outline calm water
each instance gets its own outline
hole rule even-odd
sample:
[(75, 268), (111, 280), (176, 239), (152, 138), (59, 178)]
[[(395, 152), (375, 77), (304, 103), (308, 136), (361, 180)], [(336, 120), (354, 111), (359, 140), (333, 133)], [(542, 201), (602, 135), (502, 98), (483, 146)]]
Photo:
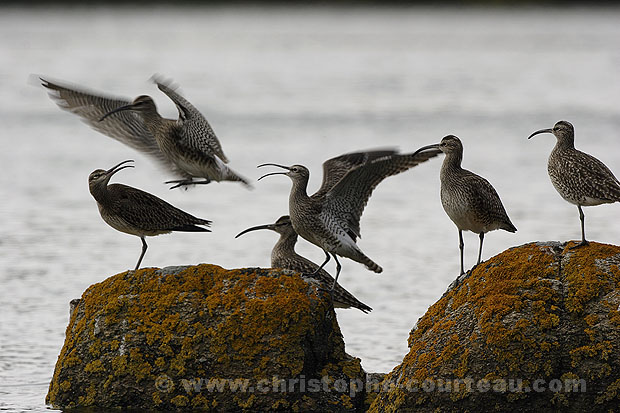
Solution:
[[(575, 123), (578, 147), (597, 156), (620, 176), (620, 24), (619, 9), (537, 9), (500, 11), (439, 9), (273, 9), (245, 8), (120, 10), (102, 9), (37, 10), (0, 9), (1, 216), (0, 237), (0, 411), (45, 410), (44, 399), (68, 320), (68, 304), (90, 285), (133, 266), (140, 250), (140, 240), (114, 231), (103, 223), (87, 188), (87, 176), (94, 168), (107, 168), (124, 159), (135, 158), (137, 168), (121, 172), (115, 179), (147, 190), (192, 213), (215, 221), (212, 234), (175, 234), (152, 239), (143, 266), (163, 266), (209, 262), (228, 268), (269, 265), (269, 252), (278, 235), (255, 232), (235, 241), (234, 235), (245, 227), (272, 222), (287, 211), (290, 180), (282, 176), (260, 181), (251, 192), (234, 183), (215, 184), (187, 191), (170, 191), (161, 183), (169, 177), (137, 153), (89, 129), (68, 113), (61, 112), (28, 76), (40, 74), (128, 97), (146, 93), (154, 96), (163, 115), (175, 116), (174, 106), (146, 80), (155, 72), (172, 77), (215, 128), (234, 169), (255, 179), (261, 174), (254, 166), (262, 162), (303, 163), (311, 169), (311, 189), (318, 188), (322, 161), (345, 152), (384, 145), (411, 151), (451, 133), (460, 136), (465, 146), (464, 165), (491, 180), (519, 231), (515, 234), (496, 232), (487, 235), (484, 258), (532, 240), (572, 240), (580, 237), (577, 211), (554, 192), (546, 174), (546, 160), (555, 140), (550, 134), (527, 141), (529, 133), (564, 119)], [(438, 182), (439, 160), (434, 160), (402, 175), (388, 179), (375, 191), (362, 220), (361, 248), (385, 269), (379, 276), (351, 261), (343, 260), (342, 284), (375, 310), (367, 316), (356, 310), (337, 311), (348, 352), (361, 358), (366, 371), (389, 371), (404, 357), (409, 329), (458, 274), (457, 230), (440, 208)], [(620, 244), (619, 204), (586, 209), (587, 231), (591, 240)], [(476, 259), (477, 235), (465, 234), (467, 267)], [(322, 251), (303, 242), (297, 250), (319, 263)]]

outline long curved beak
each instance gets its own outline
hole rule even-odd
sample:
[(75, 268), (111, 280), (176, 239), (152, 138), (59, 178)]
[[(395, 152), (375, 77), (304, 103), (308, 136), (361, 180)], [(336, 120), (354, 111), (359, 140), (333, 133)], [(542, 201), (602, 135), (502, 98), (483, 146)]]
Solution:
[(275, 225), (273, 224), (264, 224), (266, 225), (261, 225), (252, 227), (244, 230), (235, 236), (235, 238), (237, 238), (249, 232), (257, 230), (266, 229), (274, 230), (275, 229)]
[(115, 113), (122, 111), (131, 110), (134, 108), (134, 104), (130, 104), (128, 105), (122, 106), (111, 111), (107, 113), (99, 119), (99, 122), (103, 121), (106, 118)]
[[(290, 167), (282, 165), (271, 163), (266, 163), (264, 164), (258, 165), (257, 168), (263, 167), (266, 166), (274, 166), (282, 168), (290, 171)], [(259, 181), (264, 178), (268, 176), (281, 174), (283, 175), (287, 175), (287, 173), (285, 172), (271, 172), (273, 173), (268, 173), (258, 178), (257, 181)]]
[(414, 156), (419, 153), (427, 150), (432, 149), (439, 150), (439, 144), (434, 144), (430, 145), (424, 146), (414, 152), (413, 155)]
[(127, 160), (118, 164), (111, 168), (106, 171), (106, 174), (110, 177), (121, 170), (127, 168), (132, 168), (135, 166), (133, 165), (124, 165), (131, 162), (135, 162), (132, 160)]
[(549, 128), (545, 129), (542, 129), (535, 132), (531, 134), (528, 138), (529, 139), (538, 134), (547, 133), (553, 133), (553, 129)]

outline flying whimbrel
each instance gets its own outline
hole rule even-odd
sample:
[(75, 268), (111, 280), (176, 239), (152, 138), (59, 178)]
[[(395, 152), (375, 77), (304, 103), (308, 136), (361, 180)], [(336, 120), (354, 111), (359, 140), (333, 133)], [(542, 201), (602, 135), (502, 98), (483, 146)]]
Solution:
[(148, 247), (144, 237), (169, 233), (173, 231), (196, 232), (210, 232), (210, 230), (199, 226), (209, 226), (211, 222), (206, 220), (195, 217), (175, 207), (153, 195), (138, 189), (121, 184), (108, 184), (111, 177), (120, 170), (134, 166), (125, 164), (134, 161), (128, 160), (118, 164), (107, 170), (98, 169), (89, 174), (89, 191), (97, 203), (102, 219), (113, 228), (122, 232), (140, 237), (142, 242), (142, 251), (135, 268), (138, 269)]
[(594, 206), (606, 203), (620, 202), (620, 183), (607, 166), (595, 157), (575, 149), (574, 144), (574, 128), (572, 124), (566, 121), (559, 121), (550, 129), (541, 129), (531, 134), (528, 139), (538, 134), (551, 133), (556, 137), (557, 142), (548, 159), (547, 169), (551, 182), (559, 194), (568, 202), (577, 206), (581, 223), (582, 241), (573, 248), (588, 245), (585, 235), (585, 219), (582, 206)]
[[(154, 84), (176, 104), (179, 115), (178, 119), (167, 119), (158, 114), (153, 98), (145, 95), (139, 96), (132, 102), (125, 98), (114, 97), (56, 83), (41, 78), (42, 85), (50, 91), (50, 96), (60, 108), (76, 114), (94, 129), (135, 149), (148, 155), (165, 168), (181, 179), (166, 182), (174, 185), (171, 189), (176, 187), (208, 183), (212, 181), (239, 181), (250, 187), (247, 179), (239, 175), (227, 166), (228, 160), (224, 154), (220, 143), (213, 130), (203, 115), (190, 103), (180, 95), (170, 83), (153, 77)], [(204, 178), (204, 180), (194, 180), (194, 178)]]
[[(267, 229), (272, 230), (281, 235), (272, 250), (271, 257), (271, 266), (274, 268), (282, 268), (291, 270), (306, 275), (315, 274), (311, 276), (319, 281), (321, 285), (331, 288), (334, 284), (334, 279), (323, 269), (319, 269), (318, 265), (296, 253), (295, 248), (298, 237), (292, 226), (290, 216), (286, 215), (281, 217), (273, 224), (262, 225), (249, 228), (238, 234), (235, 238), (253, 230)], [(332, 292), (332, 299), (336, 308), (357, 308), (365, 313), (372, 311), (372, 308), (359, 301), (349, 292), (337, 283)]]
[(461, 274), (465, 274), (463, 261), (464, 245), (462, 231), (468, 230), (478, 234), (480, 239), (477, 266), (481, 261), (484, 234), (492, 230), (501, 229), (511, 232), (517, 232), (516, 228), (511, 222), (496, 191), (487, 180), (461, 167), (461, 163), (463, 155), (463, 147), (459, 138), (451, 134), (442, 139), (440, 143), (426, 146), (419, 149), (415, 153), (424, 153), (424, 151), (440, 149), (446, 156), (441, 167), (440, 178), (441, 187), (440, 196), (444, 210), (457, 227), (459, 232), (459, 241)]
[(288, 170), (285, 172), (274, 172), (261, 176), (259, 180), (267, 176), (280, 174), (289, 176), (293, 182), (289, 198), (289, 213), (294, 230), (303, 238), (323, 249), (326, 258), (320, 267), (322, 269), (332, 256), (336, 262), (336, 274), (333, 287), (336, 285), (341, 269), (337, 256), (343, 256), (365, 265), (370, 270), (380, 274), (382, 268), (365, 255), (355, 243), (360, 234), (360, 219), (364, 208), (375, 187), (385, 178), (405, 171), (439, 154), (440, 150), (430, 151), (419, 154), (400, 154), (393, 150), (378, 150), (345, 154), (324, 162), (322, 185), (316, 193), (309, 197), (306, 191), (309, 179), (309, 170), (301, 165), (286, 166), (277, 164), (263, 164), (258, 167), (274, 166)]

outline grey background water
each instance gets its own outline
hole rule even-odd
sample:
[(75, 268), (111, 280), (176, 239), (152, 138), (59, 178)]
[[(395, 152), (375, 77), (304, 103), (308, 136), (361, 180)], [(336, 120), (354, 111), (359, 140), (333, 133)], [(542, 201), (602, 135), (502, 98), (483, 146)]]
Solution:
[[(73, 116), (59, 110), (29, 76), (37, 73), (122, 96), (153, 95), (163, 114), (175, 117), (174, 107), (147, 79), (156, 72), (174, 79), (215, 128), (234, 169), (256, 180), (261, 171), (254, 169), (260, 162), (301, 163), (311, 168), (311, 190), (319, 186), (322, 161), (345, 152), (381, 146), (395, 146), (406, 152), (440, 140), (445, 134), (456, 134), (465, 142), (464, 166), (484, 176), (496, 187), (518, 231), (515, 235), (500, 231), (487, 235), (484, 258), (529, 241), (578, 239), (580, 234), (577, 210), (555, 194), (546, 174), (546, 159), (555, 141), (551, 134), (525, 140), (530, 133), (565, 118), (575, 124), (578, 147), (599, 157), (618, 175), (620, 171), (620, 14), (618, 9), (561, 9), (303, 8), (192, 8), (110, 9), (101, 7), (46, 10), (2, 9), (0, 15), (1, 224), (0, 229), (0, 411), (41, 410), (68, 320), (68, 303), (90, 285), (133, 266), (140, 250), (140, 240), (114, 231), (103, 223), (87, 188), (87, 176), (94, 168), (106, 168), (128, 158), (136, 159), (136, 168), (118, 173), (115, 180), (144, 189), (214, 223), (212, 234), (173, 234), (152, 239), (143, 266), (163, 266), (208, 262), (226, 267), (267, 266), (276, 233), (254, 233), (235, 240), (234, 235), (245, 227), (271, 222), (286, 212), (290, 180), (282, 176), (258, 182), (252, 192), (232, 183), (215, 184), (186, 191), (169, 191), (162, 182), (170, 177), (134, 151), (89, 129)], [(457, 231), (439, 205), (438, 174), (441, 160), (434, 160), (379, 185), (362, 218), (361, 248), (385, 268), (379, 276), (351, 261), (343, 260), (342, 284), (375, 310), (368, 315), (352, 310), (337, 310), (348, 353), (360, 357), (367, 371), (389, 371), (404, 357), (409, 329), (458, 274)], [(591, 240), (619, 244), (618, 204), (586, 209), (587, 233)], [(477, 236), (466, 233), (466, 266), (471, 268), (476, 259)], [(319, 263), (323, 256), (319, 249), (302, 241), (298, 251)]]

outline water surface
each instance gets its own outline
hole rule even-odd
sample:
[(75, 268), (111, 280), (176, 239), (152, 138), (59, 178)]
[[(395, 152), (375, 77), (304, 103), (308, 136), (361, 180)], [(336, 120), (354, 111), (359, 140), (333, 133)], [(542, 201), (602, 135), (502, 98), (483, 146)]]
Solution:
[[(555, 140), (550, 134), (526, 141), (528, 134), (565, 118), (576, 126), (578, 148), (596, 155), (620, 175), (620, 88), (619, 9), (359, 9), (209, 8), (113, 9), (104, 7), (48, 10), (2, 9), (0, 16), (1, 156), (0, 299), (0, 410), (40, 412), (68, 321), (68, 303), (92, 284), (133, 267), (141, 248), (139, 239), (112, 230), (100, 218), (87, 188), (88, 173), (133, 157), (137, 168), (120, 172), (114, 179), (149, 191), (190, 212), (213, 221), (213, 234), (175, 234), (150, 239), (144, 266), (180, 265), (207, 262), (227, 267), (267, 266), (276, 233), (253, 233), (236, 240), (233, 236), (245, 227), (272, 222), (287, 211), (290, 180), (282, 175), (255, 183), (253, 192), (233, 183), (214, 184), (185, 191), (170, 191), (161, 183), (169, 177), (145, 157), (89, 129), (71, 115), (60, 111), (29, 78), (29, 74), (40, 74), (122, 96), (152, 95), (165, 116), (175, 116), (174, 106), (147, 79), (156, 72), (180, 83), (182, 92), (208, 117), (235, 169), (255, 180), (261, 173), (254, 166), (266, 162), (305, 164), (311, 171), (310, 190), (319, 188), (323, 160), (351, 151), (392, 145), (406, 152), (440, 140), (446, 134), (457, 134), (465, 144), (464, 166), (487, 178), (497, 189), (518, 233), (499, 231), (486, 235), (484, 257), (489, 258), (509, 247), (537, 240), (566, 240), (580, 238), (577, 209), (563, 201), (554, 191), (546, 174), (546, 160)], [(439, 202), (438, 176), (441, 159), (436, 159), (379, 185), (362, 218), (360, 247), (385, 269), (379, 276), (344, 258), (340, 282), (375, 311), (367, 315), (355, 310), (337, 310), (348, 353), (360, 357), (365, 370), (388, 372), (406, 355), (408, 332), (417, 320), (441, 295), (459, 272), (457, 230), (444, 213)], [(585, 209), (590, 240), (619, 243), (618, 204)], [(475, 234), (465, 234), (467, 268), (475, 263), (478, 239)], [(319, 263), (324, 256), (318, 248), (300, 241), (299, 252)]]

